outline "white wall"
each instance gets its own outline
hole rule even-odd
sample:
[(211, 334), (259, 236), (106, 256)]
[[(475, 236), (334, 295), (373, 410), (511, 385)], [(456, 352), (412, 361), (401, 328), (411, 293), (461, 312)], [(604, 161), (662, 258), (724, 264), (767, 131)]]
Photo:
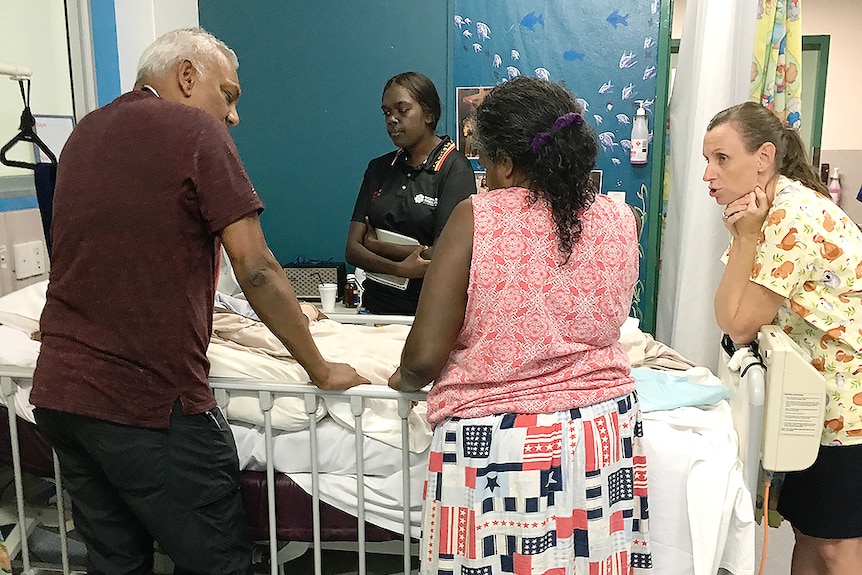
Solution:
[[(45, 250), (45, 246), (39, 210), (35, 209), (29, 209), (5, 212), (0, 212), (0, 296), (38, 282), (47, 279), (49, 264)], [(41, 242), (41, 253), (38, 259), (42, 272), (34, 275), (16, 273), (17, 260), (15, 256), (21, 255), (32, 258), (32, 254), (26, 249), (26, 245), (33, 242)], [(19, 280), (19, 275), (28, 275)]]
[[(72, 94), (66, 31), (66, 14), (63, 0), (0, 0), (0, 62), (27, 67), (31, 70), (30, 107), (33, 114), (73, 115)], [(48, 261), (44, 261), (45, 273), (20, 280), (15, 274), (16, 246), (30, 242), (43, 242), (42, 252), (44, 256), (44, 238), (38, 209), (0, 212), (0, 295), (46, 278)], [(24, 105), (17, 82), (6, 76), (0, 76), (0, 145), (4, 144), (18, 133), (21, 115)], [(0, 197), (13, 198), (32, 195), (34, 191), (32, 170), (0, 166)], [(18, 143), (9, 151), (8, 158), (32, 163), (34, 159), (33, 146), (28, 143)], [(57, 156), (61, 150), (53, 150)]]
[[(74, 115), (67, 40), (66, 9), (63, 0), (0, 0), (0, 62), (29, 67), (32, 71), (31, 108), (34, 114)], [(171, 29), (198, 26), (198, 0), (115, 0), (121, 90), (125, 92), (133, 87), (138, 59), (143, 49), (159, 35)], [(45, 241), (37, 208), (0, 213), (0, 295), (43, 279), (46, 274), (21, 280), (17, 279), (14, 267), (16, 246), (33, 241)], [(0, 75), (0, 146), (17, 134), (23, 104), (17, 83)], [(0, 166), (0, 197), (19, 197), (33, 194), (33, 174), (30, 170)], [(82, 28), (86, 31), (83, 40), (73, 36), (72, 46), (81, 49), (89, 44), (86, 54), (73, 54), (73, 61), (78, 57), (92, 59), (88, 0), (70, 0), (74, 14), (87, 20), (82, 27), (79, 22), (69, 23), (74, 35)], [(95, 107), (95, 84), (90, 66), (89, 72), (78, 70), (81, 75), (77, 84), (89, 81), (93, 86), (75, 86), (92, 97), (93, 102), (81, 108), (84, 112)], [(31, 144), (19, 144), (8, 154), (11, 159), (33, 162), (33, 150)]]
[(859, 74), (858, 56), (859, 52), (859, 34), (862, 23), (862, 3), (858, 0), (808, 0), (803, 2), (802, 13), (803, 35), (830, 35), (830, 45), (822, 143), (823, 150), (862, 150), (862, 132), (860, 128), (859, 107), (856, 99), (862, 91), (862, 78)]
[(199, 25), (197, 0), (115, 0), (115, 10), (117, 26), (118, 48), (121, 88), (122, 93), (131, 90), (135, 80), (138, 59), (145, 48), (160, 35), (170, 30), (178, 28), (195, 27)]
[[(862, 129), (860, 129), (859, 108), (855, 100), (862, 91), (862, 76), (858, 74), (859, 29), (862, 24), (862, 0), (802, 0), (802, 30), (804, 35), (830, 35), (830, 52), (828, 65), (827, 86), (821, 145), (823, 150), (862, 150)], [(672, 34), (674, 38), (681, 38), (687, 0), (674, 0)]]
[(830, 46), (823, 128), (821, 161), (840, 168), (842, 191), (840, 205), (852, 220), (862, 226), (862, 203), (855, 198), (862, 187), (862, 123), (859, 117), (859, 107), (855, 100), (862, 91), (862, 78), (858, 73), (859, 30), (862, 19), (862, 3), (858, 0), (817, 0), (806, 2), (803, 6), (803, 33), (810, 35), (830, 35)]
[[(33, 114), (73, 115), (68, 52), (66, 41), (66, 20), (63, 0), (0, 0), (0, 62), (27, 67), (32, 70), (30, 101)], [(23, 103), (17, 82), (6, 76), (0, 76), (0, 145), (5, 144), (18, 132)], [(33, 149), (31, 144), (17, 144), (8, 155), (10, 159), (33, 162)], [(0, 177), (20, 175), (32, 177), (32, 171), (0, 165)]]

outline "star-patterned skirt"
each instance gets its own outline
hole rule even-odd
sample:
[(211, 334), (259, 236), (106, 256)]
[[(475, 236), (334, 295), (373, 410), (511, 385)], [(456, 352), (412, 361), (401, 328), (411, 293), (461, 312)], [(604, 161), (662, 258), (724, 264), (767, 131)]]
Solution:
[(652, 561), (649, 548), (646, 464), (642, 443), (642, 427), (636, 393), (598, 404), (549, 414), (505, 414), (469, 419), (450, 418), (437, 425), (431, 447), (420, 551), (422, 575), (486, 575), (506, 573), (517, 575), (604, 575), (631, 574), (633, 568), (651, 568)]

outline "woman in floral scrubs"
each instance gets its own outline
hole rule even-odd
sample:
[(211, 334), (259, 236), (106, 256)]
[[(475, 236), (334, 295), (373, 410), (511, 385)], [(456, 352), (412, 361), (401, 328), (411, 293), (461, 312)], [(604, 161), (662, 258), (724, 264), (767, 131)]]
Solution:
[(779, 512), (792, 523), (796, 536), (792, 570), (793, 574), (862, 573), (862, 232), (831, 199), (812, 166), (807, 162), (802, 141), (793, 129), (785, 128), (768, 109), (751, 101), (718, 113), (709, 124), (702, 149), (708, 164), (703, 177), (718, 204), (724, 207), (724, 223), (734, 238), (725, 256), (726, 267), (714, 300), (718, 325), (738, 343), (752, 342), (762, 324), (776, 324), (813, 357), (812, 363), (826, 378), (828, 400), (819, 456), (808, 470), (786, 474), (778, 505)]

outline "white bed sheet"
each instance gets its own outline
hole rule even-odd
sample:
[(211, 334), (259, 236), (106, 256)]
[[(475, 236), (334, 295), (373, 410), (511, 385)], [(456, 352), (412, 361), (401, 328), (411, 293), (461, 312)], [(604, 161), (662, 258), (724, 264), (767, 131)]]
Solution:
[[(355, 475), (357, 471), (354, 433), (327, 416), (317, 424), (317, 459), (319, 472), (343, 475)], [(273, 437), (273, 461), (275, 470), (284, 473), (311, 473), (310, 429), (290, 432), (274, 432)], [(241, 468), (258, 471), (265, 471), (266, 459), (265, 436), (262, 428), (243, 423), (230, 422), (237, 446)], [(401, 450), (366, 436), (363, 439), (363, 469), (366, 476), (389, 476), (401, 469)], [(427, 461), (427, 452), (417, 454), (412, 452), (409, 459), (411, 467), (424, 466)]]
[(647, 460), (650, 515), (650, 533), (654, 565), (650, 575), (715, 575), (721, 566), (735, 575), (753, 575), (755, 563), (755, 526), (750, 494), (744, 483), (742, 467), (737, 456), (738, 444), (732, 421), (730, 406), (726, 400), (710, 408), (682, 407), (667, 411), (658, 411), (643, 414), (644, 440)]
[[(749, 493), (744, 487), (729, 407), (723, 402), (713, 409), (686, 408), (643, 414), (650, 497), (650, 528), (655, 566), (651, 575), (713, 575), (720, 566), (738, 575), (748, 575), (754, 571), (754, 525)], [(383, 419), (377, 437), (390, 438), (389, 445), (371, 437), (364, 438), (366, 473), (366, 511), (368, 521), (397, 532), (401, 531), (402, 513), (401, 460), (399, 428), (393, 436), (397, 419)], [(326, 408), (327, 412), (340, 414), (339, 423), (325, 416), (318, 425), (321, 500), (356, 515), (356, 487), (354, 441), (348, 404)], [(10, 325), (0, 325), (0, 364), (33, 367), (40, 347), (23, 330), (30, 330), (40, 294), (18, 294), (11, 309), (0, 301), (0, 324), (5, 319)], [(304, 454), (308, 454), (308, 431), (277, 433), (275, 444), (275, 469), (288, 472), (292, 479), (305, 490), (311, 492), (310, 460)], [(265, 454), (263, 431), (248, 424), (232, 424), (243, 468), (262, 469)], [(418, 532), (427, 456), (417, 443), (411, 456), (411, 515), (414, 537)], [(263, 357), (265, 366), (240, 367), (217, 375), (264, 375), (250, 371), (275, 369), (278, 360)], [(33, 421), (28, 387), (16, 394), (16, 408), (23, 418)], [(252, 354), (230, 356), (233, 365)], [(326, 321), (322, 330), (338, 329)], [(22, 306), (30, 310), (18, 314)], [(217, 355), (216, 366), (224, 355)]]
[[(403, 531), (403, 510), (402, 461), (401, 450), (366, 436), (363, 441), (364, 486), (366, 519), (371, 523), (398, 533)], [(347, 429), (327, 416), (317, 424), (318, 441), (319, 491), (321, 501), (358, 517), (355, 438), (352, 430)], [(286, 474), (307, 493), (312, 494), (310, 447), (310, 430), (276, 433), (273, 440), (274, 468)], [(266, 470), (265, 437), (262, 429), (242, 423), (232, 423), (231, 427), (236, 440), (241, 468), (260, 471)], [(411, 483), (410, 499), (411, 535), (418, 538), (420, 534), (423, 486), (427, 468), (428, 450), (419, 454), (411, 453), (409, 459)]]
[[(33, 340), (24, 332), (6, 325), (0, 325), (0, 365), (6, 365), (29, 368), (35, 368), (40, 346), (39, 342)], [(29, 402), (30, 382), (29, 380), (21, 384), (15, 396), (15, 403), (16, 413), (25, 420), (35, 424), (35, 420), (33, 416), (33, 405)], [(0, 404), (5, 405), (5, 398), (0, 397)]]
[[(282, 343), (261, 324), (235, 314), (215, 313), (213, 327), (216, 334), (207, 350), (211, 376), (242, 378), (264, 381), (297, 383), (308, 381), (307, 373), (290, 355)], [(312, 322), (309, 328), (322, 355), (329, 360), (349, 363), (374, 384), (383, 386), (400, 361), (400, 352), (409, 330), (405, 325), (374, 326), (341, 324), (331, 320)], [(46, 300), (47, 280), (0, 297), (0, 324), (23, 333), (6, 332), (6, 336), (13, 341), (2, 364), (33, 368), (38, 352), (38, 343), (28, 341), (28, 336), (39, 329), (39, 319)], [(362, 418), (363, 434), (401, 448), (401, 422), (396, 401), (383, 399), (366, 399)], [(271, 413), (274, 427), (290, 431), (305, 429), (309, 424), (303, 398), (285, 396), (276, 398)], [(263, 425), (263, 416), (256, 394), (233, 393), (226, 409), (228, 419)], [(413, 453), (422, 453), (430, 444), (432, 432), (425, 416), (425, 405), (421, 404), (408, 414), (409, 448)], [(335, 397), (328, 397), (318, 401), (315, 417), (318, 421), (328, 413), (347, 428), (353, 429), (354, 420), (349, 401)], [(253, 342), (261, 347), (253, 352), (239, 343)]]

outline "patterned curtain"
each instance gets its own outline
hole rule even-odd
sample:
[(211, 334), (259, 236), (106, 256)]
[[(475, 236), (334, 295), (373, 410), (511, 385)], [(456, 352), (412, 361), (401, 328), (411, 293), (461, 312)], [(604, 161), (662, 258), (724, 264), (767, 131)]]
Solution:
[(758, 0), (758, 11), (756, 27), (754, 55), (752, 62), (750, 96), (751, 101), (759, 102), (771, 110), (784, 123), (798, 130), (801, 126), (802, 62), (802, 41), (801, 8), (802, 0)]

